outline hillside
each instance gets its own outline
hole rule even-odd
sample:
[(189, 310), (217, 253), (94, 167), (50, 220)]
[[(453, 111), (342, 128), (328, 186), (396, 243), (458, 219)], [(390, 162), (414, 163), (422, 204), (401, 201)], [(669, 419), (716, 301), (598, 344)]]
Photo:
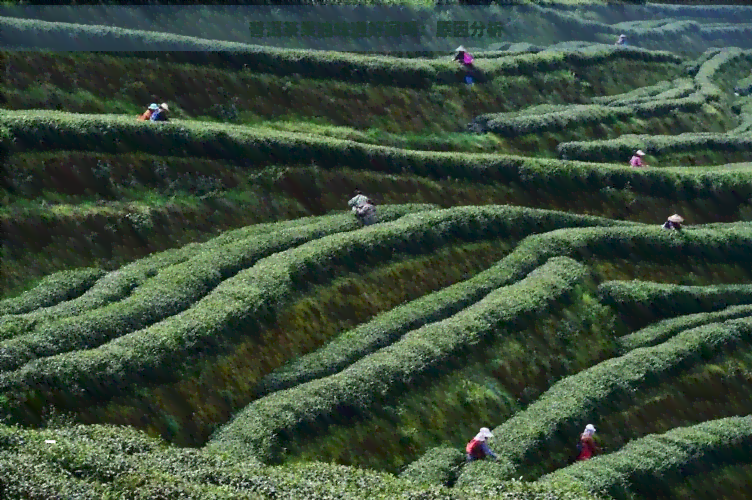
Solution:
[[(103, 10), (76, 17), (68, 7), (45, 11), (5, 4), (0, 23), (17, 41), (1, 54), (0, 160), (3, 164), (0, 323), (0, 489), (8, 499), (273, 499), (536, 500), (745, 499), (752, 487), (752, 407), (748, 392), (752, 362), (752, 224), (752, 98), (743, 91), (752, 76), (752, 51), (745, 40), (752, 10), (722, 6), (628, 5), (619, 12), (587, 1), (516, 6), (517, 26), (475, 52), (479, 78), (470, 88), (451, 59), (435, 51), (331, 52), (245, 45), (234, 25), (195, 24), (188, 10), (162, 34), (148, 27), (168, 18), (126, 15), (105, 26)], [(480, 427), (491, 427), (497, 460), (465, 463), (464, 446)], [(604, 455), (573, 464), (577, 436), (588, 423), (595, 424)], [(346, 207), (356, 187), (376, 201), (378, 223), (364, 228)], [(136, 121), (149, 102), (169, 102), (169, 122)], [(102, 51), (56, 52), (89, 34)], [(675, 212), (687, 221), (678, 232), (660, 227)], [(616, 48), (609, 37), (627, 30), (635, 44)], [(631, 167), (629, 160), (641, 148), (647, 167)], [(430, 1), (411, 7), (432, 16)], [(122, 43), (123, 51), (109, 51), (106, 43)]]

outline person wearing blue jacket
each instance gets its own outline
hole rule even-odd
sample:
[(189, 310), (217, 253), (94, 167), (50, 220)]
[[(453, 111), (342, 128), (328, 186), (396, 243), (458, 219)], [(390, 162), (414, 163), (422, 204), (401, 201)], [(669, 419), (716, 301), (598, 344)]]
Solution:
[(150, 118), (150, 121), (168, 121), (167, 114), (169, 111), (168, 105), (165, 102), (159, 105), (157, 110), (153, 112)]

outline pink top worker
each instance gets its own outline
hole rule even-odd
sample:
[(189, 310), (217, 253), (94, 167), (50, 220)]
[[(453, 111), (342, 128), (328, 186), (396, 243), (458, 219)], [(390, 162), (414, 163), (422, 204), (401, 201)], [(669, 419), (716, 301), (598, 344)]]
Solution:
[(630, 162), (630, 166), (635, 167), (641, 167), (648, 166), (642, 161), (642, 157), (646, 154), (641, 150), (638, 150), (635, 154), (631, 159)]

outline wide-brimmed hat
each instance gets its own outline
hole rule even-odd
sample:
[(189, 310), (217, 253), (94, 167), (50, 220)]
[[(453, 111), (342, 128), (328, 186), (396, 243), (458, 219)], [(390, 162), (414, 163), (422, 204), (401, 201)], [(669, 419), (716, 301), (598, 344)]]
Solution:
[(155, 103), (153, 103), (149, 105), (148, 109), (152, 110), (156, 110), (160, 107)]
[(640, 156), (644, 156), (646, 154), (641, 150), (637, 150), (636, 153), (636, 155)]
[(158, 106), (166, 111), (170, 111), (169, 110), (167, 103), (163, 103)]
[(675, 214), (669, 217), (668, 216), (668, 221), (676, 223), (680, 223), (684, 222), (684, 219), (680, 216), (677, 214)]
[(481, 428), (479, 432), (475, 437), (476, 440), (483, 441), (487, 439), (488, 438), (492, 438), (494, 437), (489, 428)]
[(455, 48), (455, 52), (466, 52), (466, 48), (465, 47), (461, 45), (456, 50)]
[(627, 37), (625, 34), (623, 34), (618, 38), (623, 39)]

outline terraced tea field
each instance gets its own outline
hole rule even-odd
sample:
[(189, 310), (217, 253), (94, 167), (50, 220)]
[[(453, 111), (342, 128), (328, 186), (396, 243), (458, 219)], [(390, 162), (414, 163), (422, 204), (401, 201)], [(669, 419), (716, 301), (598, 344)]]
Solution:
[[(752, 8), (656, 5), (625, 8), (621, 16), (597, 4), (531, 5), (505, 41), (477, 54), (478, 82), (467, 88), (451, 59), (240, 47), (230, 26), (223, 35), (205, 27), (156, 35), (126, 17), (123, 26), (73, 25), (62, 9), (55, 19), (0, 18), (22, 48), (60, 48), (82, 34), (157, 48), (170, 43), (171, 53), (2, 51), (0, 142), (3, 241), (0, 282), (0, 496), (13, 499), (290, 499), (519, 500), (746, 499), (752, 487), (752, 167), (752, 97), (745, 94), (752, 74)], [(464, 446), (482, 426), (491, 428), (497, 460), (465, 462)], [(363, 227), (346, 206), (356, 186), (377, 202), (378, 223)], [(592, 422), (604, 454), (583, 462), (573, 462), (578, 435)], [(170, 122), (139, 122), (135, 116), (151, 101), (170, 103)], [(617, 48), (605, 39), (626, 30), (635, 45)], [(686, 218), (678, 232), (660, 227), (673, 212)], [(629, 158), (641, 148), (647, 167), (630, 167)], [(530, 25), (524, 15), (540, 16), (549, 31)]]

